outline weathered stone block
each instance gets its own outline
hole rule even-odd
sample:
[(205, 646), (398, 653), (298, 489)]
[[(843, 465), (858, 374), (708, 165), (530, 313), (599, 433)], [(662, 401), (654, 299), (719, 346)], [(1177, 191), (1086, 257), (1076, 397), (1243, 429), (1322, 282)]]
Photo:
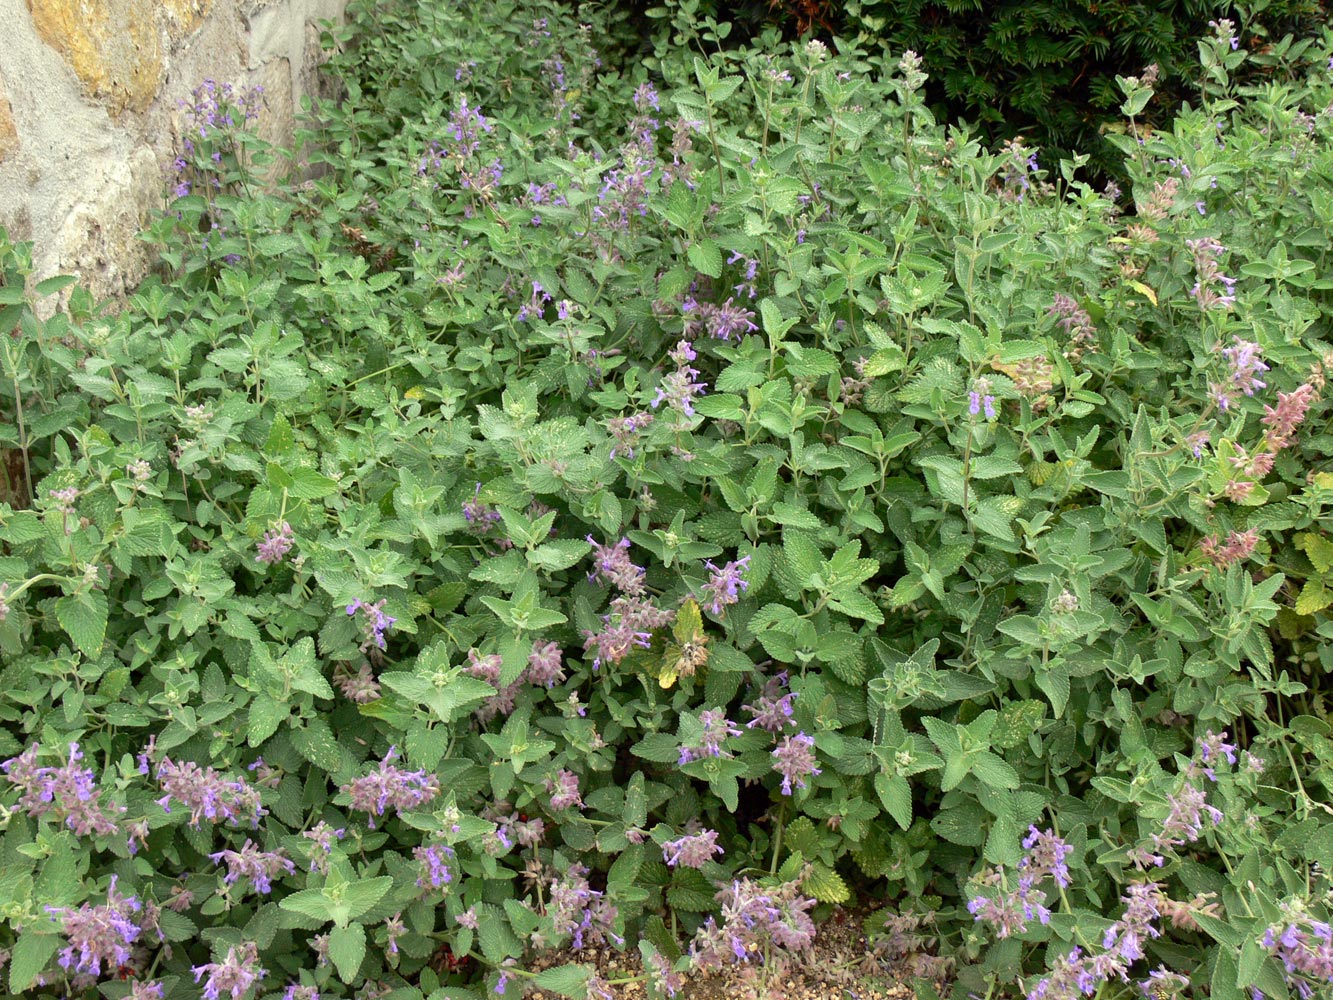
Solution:
[(83, 0), (27, 0), (34, 26), (44, 42), (63, 56), (81, 82), (86, 92), (118, 116), (127, 110), (144, 111), (158, 94), (164, 75), (164, 58), (154, 0), (102, 0), (96, 4)]
[(0, 162), (4, 161), (18, 146), (18, 135), (3, 78), (0, 78)]

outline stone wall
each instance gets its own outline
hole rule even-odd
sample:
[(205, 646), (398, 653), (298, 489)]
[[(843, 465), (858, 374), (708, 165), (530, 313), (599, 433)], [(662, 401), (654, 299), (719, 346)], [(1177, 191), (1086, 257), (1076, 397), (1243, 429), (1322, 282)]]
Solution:
[(148, 265), (145, 248), (134, 239), (154, 208), (162, 206), (182, 117), (181, 104), (205, 78), (235, 84), (239, 91), (257, 83), (264, 87), (266, 106), (259, 120), (259, 133), (274, 143), (289, 143), (303, 96), (317, 94), (321, 20), (341, 20), (347, 0), (0, 0), (0, 222), (12, 239), (33, 241), (36, 278), (71, 272), (99, 298), (124, 294), (142, 278)]

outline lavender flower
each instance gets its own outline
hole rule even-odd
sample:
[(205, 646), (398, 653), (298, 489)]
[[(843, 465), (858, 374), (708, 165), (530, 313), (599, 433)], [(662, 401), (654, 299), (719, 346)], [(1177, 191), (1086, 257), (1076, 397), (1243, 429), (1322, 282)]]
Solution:
[(700, 870), (715, 854), (724, 854), (723, 848), (716, 843), (718, 835), (717, 831), (704, 830), (697, 834), (683, 836), (672, 841), (663, 842), (663, 859), (670, 867), (683, 866)]
[(577, 775), (567, 770), (562, 769), (557, 772), (554, 780), (546, 779), (546, 791), (553, 793), (550, 802), (552, 810), (557, 812), (567, 808), (574, 807), (582, 808), (583, 804), (579, 790), (579, 780)]
[(401, 911), (385, 921), (386, 937), (386, 949), (389, 954), (398, 954), (399, 950), (397, 943), (399, 937), (406, 933), (406, 928), (401, 918)]
[(563, 878), (553, 880), (549, 888), (547, 913), (552, 919), (554, 932), (558, 935), (571, 935), (571, 949), (576, 950), (610, 940), (618, 945), (623, 944), (623, 938), (615, 933), (614, 926), (618, 914), (617, 908), (606, 900), (603, 892), (591, 889), (586, 876), (589, 870), (581, 864), (573, 863)]
[(445, 861), (453, 859), (453, 848), (446, 844), (430, 844), (416, 849), (413, 855), (421, 865), (421, 875), (417, 877), (417, 888), (424, 888), (428, 885), (436, 889), (442, 888), (453, 881), (453, 875)]
[(21, 791), (17, 806), (34, 819), (51, 813), (78, 836), (93, 834), (107, 836), (115, 834), (119, 829), (110, 811), (99, 802), (100, 796), (93, 771), (77, 765), (83, 758), (78, 743), (69, 743), (69, 758), (61, 767), (36, 767), (39, 746), (35, 744), (18, 756), (4, 762), (0, 767), (9, 782)]
[(1169, 809), (1167, 817), (1163, 820), (1160, 833), (1152, 835), (1153, 845), (1159, 849), (1191, 843), (1202, 836), (1205, 813), (1216, 827), (1224, 817), (1221, 811), (1207, 804), (1205, 792), (1187, 783), (1181, 790), (1167, 797)]
[(157, 802), (170, 814), (169, 804), (173, 799), (187, 807), (191, 814), (190, 825), (197, 828), (202, 819), (225, 822), (237, 827), (242, 819), (247, 819), (255, 829), (267, 811), (261, 804), (259, 792), (242, 779), (228, 780), (211, 768), (202, 769), (192, 761), (178, 765), (165, 756), (158, 766), (157, 779), (160, 786), (167, 794)]
[(560, 646), (554, 642), (542, 643), (536, 640), (528, 657), (527, 680), (531, 683), (545, 687), (549, 689), (564, 681), (566, 676), (562, 666), (562, 652)]
[[(1035, 887), (1048, 873), (1029, 856), (1027, 866), (1011, 889), (1003, 868), (990, 869), (980, 880), (981, 884), (992, 888), (993, 892), (973, 897), (966, 906), (976, 921), (990, 924), (995, 930), (997, 937), (1002, 939), (1026, 931), (1028, 923), (1034, 919), (1045, 925), (1049, 920), (1052, 912), (1044, 905), (1047, 893)], [(1037, 842), (1030, 837), (1029, 841), (1035, 846)]]
[(1308, 409), (1317, 396), (1314, 386), (1307, 382), (1302, 384), (1290, 393), (1278, 393), (1278, 407), (1264, 406), (1264, 416), (1261, 420), (1262, 424), (1269, 428), (1268, 439), (1272, 448), (1279, 449), (1288, 447), (1294, 442), (1296, 430), (1304, 420)]
[(62, 930), (69, 940), (69, 945), (61, 952), (58, 960), (61, 967), (71, 972), (99, 976), (105, 963), (108, 971), (128, 963), (131, 958), (130, 946), (140, 937), (141, 929), (131, 916), (143, 908), (136, 897), (119, 895), (116, 887), (117, 877), (112, 875), (107, 892), (107, 904), (92, 906), (85, 902), (77, 910), (48, 906), (46, 912), (62, 921)]
[(381, 696), (381, 688), (368, 663), (363, 662), (354, 674), (351, 670), (350, 664), (343, 662), (334, 667), (333, 684), (349, 700), (357, 704), (365, 704), (378, 700)]
[(226, 958), (220, 963), (210, 963), (193, 968), (196, 984), (207, 976), (202, 993), (204, 1000), (218, 1000), (225, 991), (234, 1000), (239, 1000), (259, 981), (267, 975), (267, 971), (259, 966), (258, 946), (252, 942), (243, 942), (229, 948)]
[(1234, 337), (1232, 345), (1221, 350), (1229, 365), (1229, 374), (1228, 389), (1238, 390), (1248, 396), (1253, 396), (1256, 389), (1266, 388), (1267, 383), (1257, 378), (1258, 374), (1269, 370), (1269, 366), (1261, 360), (1261, 349), (1258, 344)]
[(815, 938), (816, 928), (808, 913), (816, 904), (816, 900), (801, 896), (798, 882), (792, 881), (773, 888), (766, 888), (748, 879), (739, 879), (719, 891), (715, 897), (720, 903), (721, 924), (711, 916), (697, 933), (689, 949), (693, 965), (700, 970), (738, 962), (746, 962), (765, 953), (768, 945), (787, 952), (800, 953), (809, 948)]
[[(1282, 920), (1267, 927), (1261, 940), (1262, 946), (1282, 961), (1289, 980), (1302, 975), (1309, 976), (1328, 984), (1333, 984), (1333, 930), (1328, 922), (1317, 919), (1305, 910), (1304, 904), (1298, 899), (1295, 903), (1283, 901), (1278, 904), (1283, 916)], [(1296, 979), (1295, 984), (1302, 998), (1312, 996), (1313, 992), (1304, 980)]]
[(971, 416), (978, 416), (984, 409), (986, 420), (996, 420), (995, 397), (990, 392), (990, 380), (984, 377), (980, 377), (973, 383), (973, 387), (969, 394), (969, 406), (968, 411)]
[(609, 418), (606, 424), (607, 430), (616, 442), (610, 453), (610, 458), (615, 459), (619, 453), (628, 459), (633, 459), (640, 440), (641, 435), (654, 420), (654, 415), (645, 411), (634, 413), (626, 417)]
[(1065, 860), (1074, 848), (1052, 831), (1039, 831), (1034, 825), (1030, 825), (1029, 836), (1022, 841), (1022, 846), (1029, 854), (1020, 861), (1018, 867), (1037, 880), (1046, 875), (1052, 876), (1061, 888), (1067, 888), (1070, 884), (1069, 871)]
[(774, 759), (773, 770), (779, 772), (783, 778), (781, 790), (783, 795), (793, 795), (793, 781), (798, 788), (807, 788), (804, 778), (822, 773), (816, 765), (816, 759), (813, 751), (814, 739), (803, 732), (799, 732), (794, 736), (785, 736), (779, 746), (771, 753)]
[(676, 410), (686, 417), (695, 416), (695, 409), (691, 400), (706, 393), (707, 383), (692, 381), (700, 372), (691, 366), (683, 366), (665, 376), (657, 389), (657, 394), (650, 404), (654, 409), (665, 401), (671, 409)]
[(680, 750), (679, 763), (683, 765), (706, 757), (724, 757), (729, 758), (733, 755), (722, 748), (723, 742), (728, 738), (741, 735), (742, 731), (726, 718), (724, 709), (703, 710), (699, 718), (703, 728), (697, 743), (682, 746)]
[(277, 528), (268, 530), (256, 547), (257, 554), (255, 558), (257, 562), (270, 565), (279, 563), (284, 559), (295, 543), (295, 538), (293, 530), (288, 522), (283, 520)]
[(308, 869), (312, 872), (328, 873), (328, 862), (333, 849), (333, 843), (335, 839), (339, 840), (344, 837), (346, 832), (345, 828), (334, 828), (322, 819), (315, 827), (308, 831), (303, 832), (302, 836), (312, 841), (310, 865)]
[(1252, 554), (1260, 538), (1258, 529), (1251, 529), (1245, 532), (1230, 531), (1225, 543), (1220, 543), (1217, 536), (1209, 536), (1200, 541), (1200, 550), (1203, 556), (1216, 567), (1223, 569), (1235, 563), (1243, 561)]
[(596, 633), (584, 629), (584, 650), (597, 650), (593, 660), (593, 669), (598, 671), (603, 662), (619, 663), (636, 647), (646, 649), (651, 647), (652, 630), (670, 622), (674, 616), (674, 612), (659, 609), (649, 601), (633, 596), (621, 596), (612, 600), (608, 614), (602, 616), (603, 629)]
[(678, 973), (674, 971), (670, 962), (661, 954), (654, 950), (649, 956), (647, 972), (651, 983), (655, 984), (659, 993), (663, 993), (669, 998), (675, 998), (684, 985), (684, 978)]
[[(1222, 273), (1218, 262), (1227, 249), (1211, 237), (1185, 241), (1193, 256), (1196, 273), (1196, 283), (1191, 290), (1191, 294), (1195, 299), (1201, 310), (1206, 311), (1216, 308), (1228, 310), (1234, 306), (1235, 300), (1234, 289), (1236, 280)], [(1225, 290), (1219, 293), (1217, 284), (1223, 285)]]
[(351, 808), (371, 814), (370, 827), (375, 827), (373, 816), (382, 816), (388, 807), (403, 811), (417, 808), (433, 800), (441, 791), (438, 778), (423, 771), (410, 772), (396, 767), (391, 762), (400, 756), (393, 746), (371, 774), (356, 779), (339, 789), (351, 796)]
[(705, 565), (711, 572), (709, 580), (702, 589), (703, 598), (710, 601), (707, 605), (712, 614), (719, 615), (724, 607), (736, 604), (740, 599), (740, 594), (748, 590), (749, 583), (740, 575), (748, 569), (751, 556), (747, 555), (738, 560), (729, 562), (721, 570), (710, 561), (706, 561)]
[(1040, 980), (1026, 995), (1028, 1000), (1073, 1000), (1084, 995), (1090, 995), (1097, 989), (1097, 984), (1109, 978), (1104, 971), (1099, 971), (1079, 947), (1075, 947), (1068, 954), (1057, 960), (1050, 975)]
[(1225, 731), (1220, 735), (1214, 734), (1210, 728), (1203, 737), (1198, 738), (1197, 743), (1199, 757), (1202, 765), (1211, 765), (1202, 767), (1202, 771), (1212, 782), (1217, 780), (1214, 767), (1218, 759), (1224, 757), (1228, 763), (1234, 766), (1237, 761), (1234, 745), (1225, 742), (1227, 735)]
[(1128, 964), (1146, 956), (1142, 946), (1145, 937), (1160, 937), (1160, 932), (1153, 924), (1161, 915), (1156, 902), (1160, 896), (1161, 884), (1154, 882), (1130, 884), (1121, 900), (1127, 904), (1125, 914), (1104, 931), (1102, 945), (1116, 954)]
[(723, 305), (701, 304), (691, 298), (687, 298), (682, 306), (682, 311), (697, 313), (697, 319), (687, 319), (686, 330), (687, 334), (701, 326), (714, 339), (730, 340), (731, 335), (755, 331), (759, 328), (753, 321), (756, 316), (753, 312), (735, 304), (733, 298), (728, 298)]
[(129, 1000), (163, 1000), (165, 992), (162, 982), (134, 980), (131, 984)]
[(214, 864), (225, 863), (228, 870), (223, 882), (229, 886), (244, 878), (248, 879), (256, 891), (266, 895), (272, 891), (272, 879), (282, 875), (295, 873), (295, 865), (282, 851), (266, 852), (259, 850), (259, 846), (247, 838), (239, 852), (228, 849), (209, 855), (210, 859)]
[(496, 689), (496, 694), (488, 698), (473, 714), (484, 725), (497, 715), (507, 715), (513, 711), (516, 699), (522, 686), (522, 677), (507, 685), (502, 685), (500, 681), (502, 670), (502, 657), (498, 654), (479, 655), (475, 648), (470, 648), (468, 654), (468, 663), (464, 668), (469, 675), (485, 681)]
[(374, 604), (365, 603), (359, 599), (356, 599), (346, 607), (346, 613), (351, 616), (361, 611), (363, 619), (362, 627), (365, 640), (360, 647), (360, 651), (364, 653), (372, 644), (382, 651), (387, 649), (385, 633), (396, 622), (396, 618), (385, 615), (382, 610), (387, 600), (382, 599)]
[(460, 159), (475, 153), (480, 145), (480, 133), (491, 132), (494, 128), (478, 109), (469, 107), (466, 96), (460, 99), (460, 106), (451, 116), (449, 130), (456, 144), (455, 155)]
[(535, 280), (531, 282), (532, 290), (529, 300), (521, 306), (516, 318), (517, 322), (525, 322), (531, 319), (539, 319), (543, 317), (546, 304), (552, 301), (552, 297), (546, 292), (541, 284)]
[(473, 498), (462, 505), (462, 512), (473, 533), (478, 534), (486, 534), (495, 525), (502, 521), (502, 515), (488, 504), (481, 502), (479, 498), (482, 484), (477, 481)]
[(643, 593), (646, 570), (629, 560), (628, 551), (631, 544), (627, 537), (612, 545), (601, 545), (594, 541), (592, 536), (588, 535), (586, 540), (594, 547), (595, 570), (588, 575), (589, 582), (595, 582), (600, 576), (618, 588), (624, 594), (635, 595)]
[(319, 993), (315, 987), (305, 986), (295, 983), (291, 983), (287, 988), (283, 995), (283, 1000), (319, 1000)]
[(742, 705), (743, 709), (751, 712), (754, 717), (745, 728), (760, 728), (775, 734), (795, 724), (792, 720), (794, 714), (793, 701), (796, 696), (795, 692), (783, 691), (788, 682), (788, 673), (783, 671), (766, 681), (764, 688), (754, 705)]

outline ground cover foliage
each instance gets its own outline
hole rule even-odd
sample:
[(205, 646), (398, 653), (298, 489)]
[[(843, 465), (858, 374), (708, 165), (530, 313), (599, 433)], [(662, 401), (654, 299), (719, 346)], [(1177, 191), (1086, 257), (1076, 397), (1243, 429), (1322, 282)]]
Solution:
[(897, 53), (911, 47), (932, 68), (925, 95), (937, 116), (965, 117), (994, 145), (1019, 135), (1064, 158), (1076, 151), (1090, 155), (1088, 169), (1123, 182), (1119, 152), (1102, 134), (1124, 127), (1116, 111), (1122, 97), (1115, 78), (1151, 63), (1159, 67), (1158, 97), (1151, 112), (1155, 123), (1168, 122), (1184, 99), (1196, 104), (1197, 39), (1208, 34), (1208, 22), (1229, 17), (1253, 56), (1241, 73), (1257, 78), (1270, 72), (1272, 66), (1288, 69), (1280, 39), (1287, 34), (1303, 35), (1327, 22), (1328, 14), (1317, 0), (1259, 0), (1253, 4), (1216, 0), (1177, 0), (1147, 4), (1132, 0), (1023, 0), (981, 3), (976, 0), (797, 0), (688, 0), (699, 15), (733, 22), (732, 37), (751, 37), (775, 23), (790, 37), (812, 31), (856, 38), (869, 50), (881, 45)]
[[(802, 958), (832, 907), (875, 898), (868, 965), (949, 979), (954, 997), (1304, 997), (1329, 986), (1332, 745), (1326, 718), (1333, 561), (1329, 419), (1332, 37), (1293, 42), (1287, 79), (1240, 89), (1231, 77), (1250, 55), (1224, 21), (1200, 47), (1204, 102), (1162, 131), (1140, 130), (1151, 76), (1122, 79), (1127, 190), (1096, 191), (1034, 148), (986, 149), (924, 108), (919, 59), (818, 45), (701, 55), (718, 29), (680, 17), (657, 38), (656, 76), (612, 58), (621, 39), (613, 15), (539, 5), (358, 4), (336, 68), (345, 93), (310, 116), (312, 182), (276, 193), (255, 180), (273, 157), (252, 131), (263, 97), (205, 83), (187, 113), (167, 209), (149, 234), (163, 267), (118, 313), (77, 291), (46, 321), (33, 306), (69, 281), (29, 284), (27, 249), (3, 242), (0, 311), (6, 502), (0, 509), (1, 909), (9, 991), (29, 996), (472, 998), (519, 994), (529, 981), (573, 997), (616, 994), (577, 954), (607, 944), (641, 950), (651, 997), (682, 995), (712, 967), (748, 963), (759, 995), (777, 995), (768, 975)], [(534, 975), (526, 961), (551, 947), (577, 960)]]

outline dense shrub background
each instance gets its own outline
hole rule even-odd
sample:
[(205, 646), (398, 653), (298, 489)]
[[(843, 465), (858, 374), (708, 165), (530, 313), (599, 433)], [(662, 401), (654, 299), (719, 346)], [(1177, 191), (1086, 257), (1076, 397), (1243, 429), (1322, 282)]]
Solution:
[[(0, 391), (8, 502), (0, 506), (1, 907), (10, 992), (27, 995), (460, 998), (520, 992), (534, 954), (565, 947), (577, 959), (535, 978), (567, 996), (608, 995), (580, 954), (602, 941), (639, 947), (653, 996), (742, 955), (768, 976), (805, 957), (813, 926), (837, 906), (871, 898), (872, 967), (946, 975), (955, 996), (1129, 997), (1160, 987), (1228, 1000), (1326, 989), (1333, 747), (1327, 715), (1333, 518), (1329, 420), (1332, 35), (1292, 44), (1290, 74), (1260, 86), (1234, 82), (1251, 55), (1223, 26), (1202, 47), (1201, 104), (1161, 132), (1139, 127), (1155, 96), (1140, 78), (1122, 81), (1124, 190), (1099, 192), (1026, 145), (988, 151), (971, 133), (937, 124), (922, 95), (930, 68), (900, 54), (766, 44), (704, 57), (670, 39), (721, 33), (676, 11), (653, 40), (653, 67), (608, 58), (634, 38), (622, 16), (533, 4), (356, 3), (347, 54), (335, 63), (346, 99), (313, 108), (305, 151), (268, 150), (252, 134), (256, 97), (201, 85), (164, 215), (146, 236), (161, 252), (162, 269), (118, 312), (78, 294), (48, 322), (31, 305), (69, 282), (30, 284), (26, 248), (0, 245)], [(253, 180), (268, 157), (306, 158), (314, 178), (289, 192)]]
[(1057, 158), (1086, 153), (1092, 178), (1124, 180), (1120, 157), (1103, 132), (1124, 126), (1116, 111), (1121, 99), (1115, 76), (1137, 74), (1151, 63), (1159, 66), (1161, 98), (1153, 109), (1154, 124), (1165, 126), (1184, 100), (1197, 104), (1194, 72), (1198, 59), (1197, 45), (1212, 20), (1232, 18), (1248, 47), (1269, 57), (1246, 70), (1255, 77), (1291, 67), (1281, 51), (1268, 48), (1289, 33), (1302, 38), (1327, 20), (1327, 9), (1319, 0), (1294, 0), (1239, 5), (1225, 0), (1176, 0), (1146, 4), (1137, 0), (1016, 0), (988, 3), (972, 0), (855, 0), (843, 4), (816, 0), (778, 0), (772, 4), (689, 1), (681, 5), (699, 19), (709, 16), (736, 26), (725, 45), (757, 37), (767, 24), (780, 28), (786, 36), (854, 38), (866, 50), (917, 51), (931, 71), (926, 100), (940, 119), (967, 119), (992, 146), (1020, 135)]

